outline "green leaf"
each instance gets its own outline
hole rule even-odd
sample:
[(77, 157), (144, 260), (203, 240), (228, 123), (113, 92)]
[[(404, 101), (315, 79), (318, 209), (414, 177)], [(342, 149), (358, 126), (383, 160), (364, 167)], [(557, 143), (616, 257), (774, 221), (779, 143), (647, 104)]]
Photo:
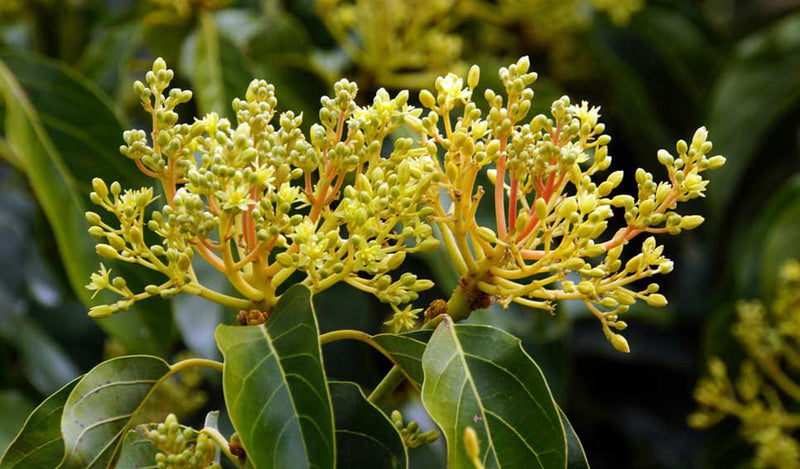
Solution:
[(334, 432), (332, 407), (321, 358), (318, 329), (309, 289), (297, 284), (282, 294), (269, 320), (261, 326), (234, 326), (220, 325), (216, 332), (217, 343), (225, 359), (223, 386), (226, 404), (232, 423), (253, 466), (259, 469), (302, 467), (333, 468), (335, 463)]
[(464, 444), (464, 433), (467, 427), (474, 428), (481, 443), (481, 458), (485, 466), (499, 468), (538, 468), (547, 469), (565, 466), (567, 458), (566, 439), (557, 408), (543, 375), (536, 364), (522, 348), (519, 340), (506, 332), (487, 326), (461, 325), (456, 327), (447, 316), (433, 334), (423, 355), (422, 362), (425, 377), (421, 395), (424, 406), (445, 435), (448, 447), (448, 467), (452, 469), (473, 469)]
[(139, 408), (154, 389), (157, 383), (169, 373), (170, 366), (160, 358), (140, 355), (120, 357), (106, 361), (98, 365), (86, 374), (71, 392), (64, 407), (61, 425), (66, 451), (61, 468), (89, 469), (107, 467), (112, 462), (120, 441)]
[(200, 115), (214, 112), (235, 122), (235, 114), (232, 108), (233, 98), (244, 96), (249, 82), (254, 77), (249, 69), (245, 58), (233, 42), (219, 30), (213, 16), (208, 13), (201, 13), (199, 27), (187, 41), (182, 54), (181, 68), (190, 77), (195, 95)]
[(797, 72), (800, 67), (800, 14), (795, 14), (750, 35), (740, 42), (718, 78), (711, 100), (711, 108), (708, 121), (710, 137), (715, 143), (714, 152), (727, 156), (727, 162), (723, 170), (711, 172), (709, 178), (714, 189), (709, 199), (710, 206), (718, 217), (728, 207), (731, 197), (735, 194), (753, 157), (759, 153), (759, 148), (768, 132), (800, 99), (800, 76)]
[[(60, 64), (28, 54), (24, 55), (3, 51), (0, 55), (0, 91), (5, 100), (6, 112), (5, 129), (7, 141), (16, 155), (20, 156), (23, 168), (53, 230), (61, 257), (73, 290), (86, 305), (92, 303), (89, 292), (84, 287), (91, 273), (98, 268), (99, 258), (94, 251), (94, 242), (88, 234), (84, 216), (93, 177), (102, 177), (108, 181), (118, 181), (125, 187), (140, 187), (148, 184), (147, 178), (117, 152), (124, 126), (107, 100), (89, 83)], [(147, 307), (137, 305), (130, 311), (99, 322), (126, 350), (156, 353), (164, 348), (172, 334), (169, 304), (162, 301), (146, 303)], [(131, 289), (139, 289), (150, 283), (161, 283), (157, 275), (142, 275), (139, 268), (132, 277), (122, 265), (114, 264), (115, 272), (124, 272)]]
[(120, 456), (115, 466), (115, 469), (156, 469), (156, 456), (158, 451), (149, 439), (144, 436), (144, 430), (150, 428), (155, 425), (142, 425), (133, 430), (129, 430), (123, 440), (121, 445)]
[(373, 336), (373, 340), (392, 356), (393, 360), (402, 370), (412, 384), (419, 389), (421, 388), (424, 376), (422, 364), (422, 357), (427, 343), (431, 336), (432, 331), (416, 331), (399, 334), (380, 334)]
[(77, 378), (50, 396), (33, 411), (18, 434), (7, 449), (0, 462), (0, 469), (39, 469), (57, 466), (64, 456), (64, 446), (60, 429), (62, 411), (69, 395), (81, 378)]
[(395, 469), (408, 467), (407, 452), (401, 436), (392, 423), (381, 410), (367, 400), (358, 385), (348, 382), (330, 382), (329, 385), (335, 416), (337, 460), (338, 467), (347, 468)]
[(581, 442), (563, 410), (559, 407), (558, 409), (562, 424), (564, 428), (567, 441), (567, 469), (589, 469), (589, 465)]

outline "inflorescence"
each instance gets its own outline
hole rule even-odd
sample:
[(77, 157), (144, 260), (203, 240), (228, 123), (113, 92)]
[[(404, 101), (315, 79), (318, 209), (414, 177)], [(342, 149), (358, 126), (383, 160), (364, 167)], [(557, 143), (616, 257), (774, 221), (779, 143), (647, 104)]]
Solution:
[[(269, 314), (290, 276), (316, 293), (343, 281), (393, 306), (395, 330), (413, 329), (419, 311), (408, 306), (434, 284), (409, 273), (393, 276), (409, 253), (433, 251), (443, 243), (462, 280), (442, 311), (458, 320), (495, 301), (505, 306), (512, 302), (552, 312), (556, 300), (582, 300), (601, 323), (604, 333), (617, 350), (628, 351), (627, 341), (617, 332), (627, 326), (620, 318), (638, 299), (659, 307), (668, 303), (655, 282), (636, 290), (630, 284), (674, 268), (651, 235), (633, 255), (623, 256), (629, 241), (641, 234), (679, 233), (699, 226), (703, 217), (676, 213), (677, 203), (703, 196), (707, 183), (701, 173), (724, 165), (723, 156), (708, 157), (712, 147), (702, 127), (689, 142), (678, 141), (674, 155), (662, 149), (657, 157), (666, 170), (667, 180), (660, 182), (643, 169), (636, 170), (637, 195), (611, 195), (623, 179), (621, 170), (599, 178), (610, 167), (609, 142), (597, 108), (562, 97), (553, 103), (550, 115), (529, 116), (537, 74), (530, 72), (527, 57), (499, 71), (504, 91), (486, 90), (487, 113), (472, 98), (481, 71), (474, 65), (465, 78), (452, 73), (436, 79), (434, 91), (423, 90), (418, 96), (423, 108), (412, 107), (406, 90), (393, 97), (380, 88), (370, 105), (358, 105), (356, 84), (343, 79), (335, 84), (333, 97), (322, 97), (319, 119), (306, 135), (301, 129), (303, 117), (288, 110), (276, 116), (277, 102), (272, 84), (254, 79), (243, 98), (234, 100), (236, 124), (213, 113), (188, 124), (180, 123), (175, 107), (190, 100), (192, 92), (168, 88), (173, 75), (161, 58), (135, 88), (145, 110), (152, 116), (152, 131), (127, 130), (121, 152), (161, 185), (163, 200), (149, 188), (127, 189), (95, 179), (91, 201), (115, 215), (119, 223), (106, 224), (97, 213), (87, 212), (91, 234), (101, 240), (96, 251), (104, 258), (138, 264), (165, 274), (165, 282), (136, 293), (102, 266), (88, 287), (98, 291), (108, 289), (123, 297), (116, 303), (94, 307), (89, 314), (102, 318), (153, 295), (167, 298), (185, 291), (263, 317)], [(225, 275), (239, 295), (229, 297), (199, 283), (191, 262), (199, 256)], [(485, 194), (496, 215), (494, 226), (482, 226), (476, 215)], [(483, 172), (495, 186), (488, 193), (476, 182)], [(393, 132), (404, 126), (412, 131), (416, 138), (394, 138)], [(615, 216), (624, 227), (602, 240)], [(145, 230), (157, 234), (158, 242), (150, 242)]]

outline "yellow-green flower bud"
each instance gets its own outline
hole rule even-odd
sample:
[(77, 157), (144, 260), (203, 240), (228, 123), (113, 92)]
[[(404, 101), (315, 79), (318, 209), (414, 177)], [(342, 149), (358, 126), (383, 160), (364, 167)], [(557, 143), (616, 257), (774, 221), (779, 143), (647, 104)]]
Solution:
[(439, 248), (440, 242), (438, 239), (432, 238), (428, 238), (423, 241), (417, 245), (417, 250), (421, 252), (430, 252), (434, 251)]
[(490, 243), (494, 243), (498, 241), (494, 231), (487, 227), (477, 227), (477, 235), (482, 239)]
[(537, 198), (535, 204), (535, 214), (539, 220), (544, 220), (547, 215), (547, 204), (543, 198)]
[(578, 208), (578, 204), (574, 196), (572, 196), (565, 199), (559, 205), (557, 209), (557, 213), (559, 217), (564, 218), (568, 218), (572, 213), (576, 212)]
[(115, 312), (116, 312), (116, 308), (108, 305), (100, 305), (92, 307), (88, 312), (88, 315), (93, 318), (98, 319), (102, 318), (106, 318), (110, 316)]
[(92, 186), (95, 193), (103, 199), (107, 197), (109, 192), (107, 187), (105, 183), (102, 179), (98, 178), (92, 178)]
[(611, 334), (610, 339), (612, 345), (616, 350), (625, 353), (630, 353), (630, 348), (628, 343), (626, 339), (622, 335), (618, 334)]
[(681, 217), (681, 221), (679, 227), (685, 230), (691, 230), (696, 228), (704, 222), (704, 218), (699, 215), (690, 215)]
[(426, 90), (422, 90), (419, 95), (419, 99), (421, 104), (427, 108), (432, 109), (436, 106), (436, 100), (430, 91)]
[(578, 284), (577, 289), (580, 293), (588, 297), (594, 297), (596, 294), (595, 285), (588, 281), (583, 281)]
[(472, 89), (476, 87), (479, 81), (480, 75), (480, 68), (476, 65), (472, 65), (468, 73), (467, 82), (468, 87)]
[(387, 262), (387, 266), (389, 270), (394, 270), (400, 267), (404, 261), (406, 256), (405, 252), (401, 251), (395, 253), (388, 257)]
[(93, 226), (88, 229), (88, 233), (92, 236), (96, 238), (101, 238), (105, 237), (105, 232), (101, 227), (97, 226)]
[(658, 307), (662, 307), (667, 306), (668, 302), (665, 296), (661, 294), (652, 294), (647, 296), (646, 301), (649, 306)]
[(476, 432), (471, 426), (467, 426), (464, 432), (464, 444), (467, 455), (471, 460), (480, 460), (480, 443)]
[(107, 244), (96, 244), (96, 250), (97, 254), (104, 258), (109, 259), (116, 259), (118, 255), (116, 250), (111, 246)]
[(720, 168), (721, 167), (726, 163), (726, 159), (724, 156), (718, 155), (708, 159), (708, 162), (707, 169), (711, 170)]

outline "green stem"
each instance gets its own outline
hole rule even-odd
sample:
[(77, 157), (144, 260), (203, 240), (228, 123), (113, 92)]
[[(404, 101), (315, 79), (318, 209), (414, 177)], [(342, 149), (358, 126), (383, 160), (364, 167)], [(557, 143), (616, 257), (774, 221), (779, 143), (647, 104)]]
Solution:
[(370, 394), (368, 397), (368, 401), (374, 404), (378, 402), (383, 397), (392, 392), (405, 380), (405, 376), (400, 367), (395, 364), (387, 374)]
[(244, 467), (244, 465), (239, 457), (231, 453), (229, 444), (227, 440), (216, 428), (206, 427), (199, 431), (200, 433), (204, 433), (210, 437), (232, 463), (239, 467)]
[(351, 339), (363, 342), (385, 353), (379, 345), (372, 340), (371, 336), (365, 332), (357, 330), (337, 330), (323, 334), (319, 336), (320, 345), (325, 345), (340, 340)]

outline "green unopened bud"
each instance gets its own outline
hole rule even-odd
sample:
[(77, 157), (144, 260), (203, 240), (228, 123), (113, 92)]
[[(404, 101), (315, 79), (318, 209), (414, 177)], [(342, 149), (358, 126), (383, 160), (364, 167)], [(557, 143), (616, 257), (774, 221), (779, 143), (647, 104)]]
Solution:
[(726, 163), (726, 159), (724, 156), (718, 155), (708, 159), (708, 164), (707, 169), (711, 170), (720, 168), (721, 167)]
[(658, 307), (662, 307), (667, 306), (668, 302), (665, 296), (661, 294), (652, 294), (647, 297), (646, 301), (649, 306)]
[(494, 243), (497, 242), (497, 237), (493, 230), (487, 227), (477, 227), (477, 235), (482, 239), (490, 243)]
[(141, 244), (143, 241), (143, 235), (141, 229), (136, 226), (132, 226), (134, 227), (131, 227), (128, 233), (130, 239), (133, 244)]
[(96, 238), (101, 238), (105, 237), (105, 232), (101, 227), (97, 226), (93, 226), (89, 228), (88, 233), (92, 236)]
[(547, 215), (547, 204), (543, 198), (537, 198), (535, 204), (535, 214), (539, 220), (544, 220)]
[(674, 164), (674, 156), (670, 155), (668, 151), (662, 149), (657, 152), (658, 160), (661, 164), (665, 166), (670, 167)]
[(426, 90), (422, 90), (419, 95), (419, 99), (421, 104), (429, 109), (433, 109), (436, 105), (436, 101), (434, 97), (430, 91)]
[(116, 250), (111, 246), (107, 244), (99, 244), (95, 247), (97, 254), (104, 258), (109, 259), (116, 259), (118, 254)]
[(576, 212), (578, 208), (578, 204), (574, 196), (572, 196), (565, 199), (559, 205), (557, 209), (557, 213), (559, 217), (564, 218), (568, 218), (572, 213)]
[(468, 87), (472, 89), (476, 87), (479, 81), (480, 75), (480, 68), (476, 65), (472, 65), (468, 73), (467, 81)]
[(704, 217), (697, 215), (690, 215), (681, 217), (681, 221), (679, 227), (685, 230), (691, 230), (696, 228), (704, 222)]
[(117, 310), (109, 305), (100, 305), (92, 307), (88, 312), (88, 315), (93, 318), (98, 319), (102, 318), (106, 318), (112, 315)]
[(471, 460), (480, 460), (480, 443), (476, 432), (473, 428), (468, 426), (464, 432), (464, 444), (467, 455)]
[(599, 244), (594, 244), (583, 249), (583, 254), (588, 257), (595, 257), (600, 255), (604, 253), (606, 249), (603, 245)]
[(577, 289), (580, 293), (589, 297), (593, 297), (597, 294), (594, 286), (591, 282), (587, 281), (583, 281), (578, 284)]
[(628, 343), (626, 339), (622, 335), (618, 334), (612, 334), (610, 338), (613, 347), (618, 351), (625, 353), (630, 353), (630, 348)]
[(276, 261), (281, 265), (284, 267), (292, 267), (293, 265), (293, 260), (291, 254), (290, 254), (286, 252), (283, 252), (276, 255)]
[(105, 199), (108, 195), (109, 191), (105, 183), (102, 179), (98, 178), (93, 178), (92, 183), (93, 190), (102, 198)]
[(389, 270), (394, 270), (400, 267), (404, 261), (406, 256), (405, 252), (401, 251), (402, 252), (397, 252), (388, 257), (387, 262), (387, 266)]
[(84, 214), (87, 222), (89, 224), (93, 226), (98, 225), (102, 222), (101, 218), (97, 213), (89, 211), (88, 211)]
[(441, 244), (439, 240), (434, 238), (428, 238), (423, 241), (417, 245), (417, 250), (421, 252), (432, 252), (438, 249), (439, 245)]

